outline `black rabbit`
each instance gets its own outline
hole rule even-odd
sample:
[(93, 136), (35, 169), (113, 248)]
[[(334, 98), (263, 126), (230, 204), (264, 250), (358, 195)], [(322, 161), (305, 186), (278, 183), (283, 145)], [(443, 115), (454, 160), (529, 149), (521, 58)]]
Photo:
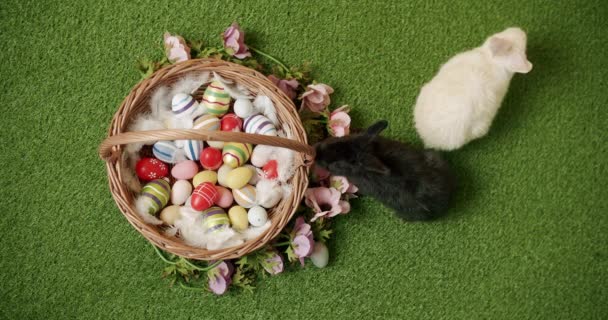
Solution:
[(429, 220), (442, 214), (447, 210), (452, 195), (455, 189), (455, 179), (448, 165), (437, 152), (430, 150), (422, 150), (406, 144), (379, 136), (380, 132), (388, 126), (386, 119), (375, 123), (364, 132), (338, 138), (329, 138), (316, 144), (316, 165), (325, 168), (335, 175), (345, 176), (359, 188), (361, 194), (372, 196), (395, 210), (398, 216), (407, 221)]

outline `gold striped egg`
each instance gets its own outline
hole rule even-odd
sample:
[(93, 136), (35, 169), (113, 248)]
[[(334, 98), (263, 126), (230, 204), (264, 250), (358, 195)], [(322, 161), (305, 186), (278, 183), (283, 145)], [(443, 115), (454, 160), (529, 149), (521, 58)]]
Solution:
[(171, 188), (169, 182), (163, 179), (157, 179), (148, 183), (143, 187), (142, 192), (142, 197), (146, 198), (147, 206), (147, 210), (149, 214), (154, 215), (167, 205), (168, 201), (169, 203)]
[[(200, 116), (195, 119), (193, 125), (193, 129), (200, 129), (208, 131), (220, 131), (221, 120), (217, 117), (213, 115), (209, 114), (205, 114)], [(223, 148), (225, 142), (219, 141), (206, 141), (211, 147), (219, 149)]]
[(237, 168), (245, 164), (249, 159), (251, 155), (253, 149), (252, 144), (246, 143), (239, 143), (231, 142), (229, 143), (225, 143), (222, 153), (223, 157), (223, 163), (228, 165), (233, 168)]
[(216, 232), (221, 229), (226, 228), (230, 226), (230, 221), (228, 216), (225, 211), (221, 208), (217, 206), (214, 206), (207, 209), (202, 212), (204, 228), (205, 226), (207, 229), (206, 233), (211, 233)]
[(256, 205), (256, 189), (254, 186), (247, 184), (243, 188), (237, 189), (232, 190), (234, 199), (237, 203), (239, 205), (245, 208), (250, 208)]
[(212, 81), (206, 89), (203, 95), (202, 99), (202, 103), (206, 109), (208, 113), (212, 115), (219, 116), (224, 115), (228, 110), (230, 106), (230, 96), (221, 82), (217, 81)]

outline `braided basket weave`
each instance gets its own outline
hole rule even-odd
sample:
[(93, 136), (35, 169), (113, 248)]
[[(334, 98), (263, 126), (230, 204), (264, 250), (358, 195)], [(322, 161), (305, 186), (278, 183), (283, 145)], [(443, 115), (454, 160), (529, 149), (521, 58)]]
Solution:
[[(314, 149), (308, 145), (305, 132), (293, 102), (286, 95), (261, 73), (233, 63), (211, 59), (195, 59), (172, 65), (157, 71), (153, 75), (136, 85), (124, 100), (113, 118), (109, 131), (109, 136), (99, 146), (99, 155), (106, 163), (110, 189), (117, 206), (131, 224), (149, 241), (161, 249), (186, 258), (200, 260), (213, 260), (238, 258), (260, 248), (278, 235), (296, 211), (308, 185), (308, 167), (314, 157)], [(271, 226), (261, 235), (238, 246), (217, 250), (208, 250), (187, 245), (179, 238), (169, 236), (156, 226), (145, 223), (135, 210), (134, 202), (136, 195), (126, 184), (125, 174), (126, 166), (123, 155), (124, 149), (123, 145), (136, 142), (149, 143), (162, 140), (177, 140), (181, 139), (203, 140), (260, 144), (289, 148), (297, 152), (296, 160), (298, 167), (290, 182), (294, 189), (289, 196), (282, 199), (279, 204), (268, 212)], [(170, 85), (186, 75), (201, 72), (215, 72), (225, 79), (232, 80), (247, 88), (253, 95), (264, 95), (269, 97), (274, 104), (281, 127), (292, 134), (291, 139), (238, 132), (208, 131), (189, 129), (179, 129), (131, 132), (126, 132), (133, 119), (139, 114), (149, 110), (149, 98), (156, 88), (163, 85)], [(199, 89), (194, 95), (200, 101), (203, 92)]]

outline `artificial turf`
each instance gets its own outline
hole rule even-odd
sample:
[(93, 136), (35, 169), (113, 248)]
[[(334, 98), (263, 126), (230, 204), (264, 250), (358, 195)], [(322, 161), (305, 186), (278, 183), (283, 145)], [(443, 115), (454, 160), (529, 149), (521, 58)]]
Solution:
[[(340, 1), (177, 1), (162, 3), (158, 1), (1, 1), (0, 6), (0, 58), (2, 125), (0, 198), (3, 202), (0, 218), (0, 319), (102, 318), (107, 319), (218, 319), (232, 317), (238, 319), (426, 318), (441, 319), (606, 319), (608, 315), (608, 193), (607, 37), (605, 1), (374, 1), (362, 2)], [(96, 151), (119, 104), (139, 78), (133, 63), (139, 56), (158, 56), (161, 35), (165, 30), (218, 44), (219, 33), (233, 21), (239, 21), (247, 33), (247, 42), (293, 64), (311, 60), (317, 80), (334, 86), (333, 105), (351, 104), (355, 126), (363, 126), (381, 118), (391, 120), (387, 136), (420, 144), (412, 123), (412, 108), (420, 86), (432, 77), (440, 65), (457, 52), (479, 45), (488, 35), (517, 24), (528, 31), (528, 56), (535, 66), (530, 75), (517, 75), (488, 136), (446, 156), (457, 171), (461, 186), (448, 217), (432, 223), (404, 223), (372, 199), (354, 200), (352, 213), (335, 219), (335, 236), (329, 243), (331, 258), (328, 268), (295, 270), (259, 282), (254, 294), (234, 292), (220, 297), (168, 287), (159, 274), (164, 266), (147, 242), (123, 218), (110, 196), (103, 164)]]

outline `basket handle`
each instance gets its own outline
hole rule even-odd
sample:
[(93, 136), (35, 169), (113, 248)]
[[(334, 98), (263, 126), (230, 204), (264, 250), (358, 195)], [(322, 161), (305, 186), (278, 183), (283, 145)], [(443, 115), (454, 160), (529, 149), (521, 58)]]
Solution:
[(157, 130), (128, 132), (122, 133), (108, 137), (99, 145), (99, 154), (102, 159), (106, 161), (110, 161), (117, 158), (117, 150), (115, 146), (133, 143), (147, 143), (166, 140), (199, 140), (212, 141), (235, 142), (267, 145), (271, 146), (288, 148), (304, 154), (304, 165), (308, 166), (313, 162), (315, 155), (315, 149), (309, 145), (298, 141), (280, 137), (238, 132), (222, 131), (213, 131), (189, 129), (169, 129), (167, 130)]

